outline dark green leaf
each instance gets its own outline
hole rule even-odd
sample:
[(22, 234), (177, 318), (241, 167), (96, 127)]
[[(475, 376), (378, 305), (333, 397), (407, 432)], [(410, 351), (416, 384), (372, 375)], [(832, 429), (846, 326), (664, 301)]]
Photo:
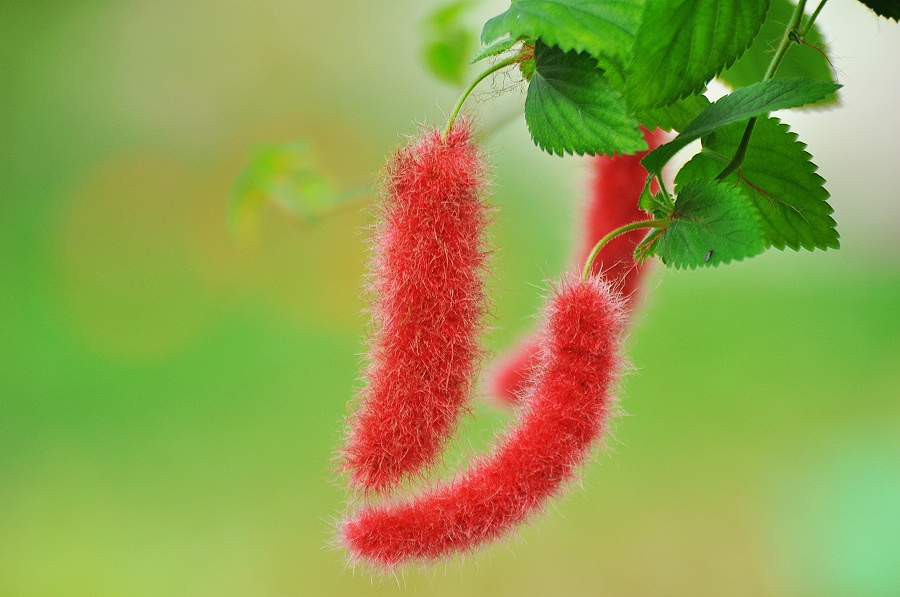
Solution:
[(698, 94), (687, 97), (672, 104), (639, 112), (637, 118), (645, 128), (652, 130), (656, 128), (661, 128), (668, 131), (675, 130), (681, 130), (701, 113), (711, 103), (703, 94)]
[(896, 21), (900, 21), (900, 1), (896, 0), (859, 0), (862, 3), (879, 16), (895, 20)]
[(487, 44), (508, 34), (513, 39), (540, 39), (548, 45), (557, 46), (566, 51), (586, 52), (600, 62), (601, 66), (607, 66), (607, 61), (622, 62), (628, 56), (640, 23), (644, 0), (512, 0), (510, 9), (486, 22), (481, 35), (482, 43)]
[(239, 236), (252, 230), (263, 204), (271, 200), (293, 214), (309, 222), (313, 221), (325, 210), (340, 200), (331, 183), (317, 168), (311, 151), (305, 141), (299, 140), (282, 145), (263, 146), (255, 151), (249, 163), (240, 171), (230, 191), (228, 206), (228, 221), (233, 234)]
[(662, 232), (653, 232), (648, 239), (652, 239), (646, 255), (658, 255), (667, 266), (678, 268), (695, 268), (699, 266), (713, 266), (756, 255), (762, 252), (765, 246), (756, 211), (741, 191), (732, 185), (707, 180), (693, 182), (684, 186), (676, 201), (672, 223)]
[(655, 149), (642, 160), (643, 165), (651, 172), (659, 174), (666, 163), (679, 151), (693, 141), (723, 126), (765, 114), (772, 111), (796, 107), (819, 100), (834, 92), (840, 85), (803, 79), (772, 79), (741, 88), (711, 104), (696, 118), (688, 124), (674, 140)]
[(439, 79), (452, 84), (461, 85), (464, 80), (465, 69), (475, 45), (475, 34), (463, 23), (463, 18), (473, 3), (467, 0), (460, 0), (441, 6), (429, 15), (424, 23), (424, 41), (422, 51), (424, 61), (430, 72)]
[(596, 63), (587, 53), (566, 52), (538, 41), (535, 47), (535, 71), (530, 80), (525, 103), (525, 118), (534, 142), (546, 152), (561, 155), (566, 153), (593, 154), (633, 153), (647, 148), (635, 119), (628, 115), (623, 99), (603, 78), (603, 72), (596, 67)]
[(644, 16), (633, 47), (634, 58), (628, 66), (628, 91), (626, 95), (630, 105), (636, 110), (669, 104), (679, 99), (700, 91), (708, 81), (730, 65), (749, 47), (765, 18), (769, 0), (647, 0)]
[[(738, 88), (750, 85), (761, 80), (768, 69), (773, 53), (785, 31), (786, 24), (790, 22), (795, 6), (790, 0), (771, 0), (771, 5), (765, 22), (750, 49), (730, 68), (718, 77), (733, 88)], [(776, 73), (776, 77), (792, 78), (799, 77), (820, 81), (834, 82), (833, 71), (829, 62), (825, 44), (817, 26), (814, 25), (801, 44), (794, 44), (787, 52)], [(836, 101), (836, 95), (831, 95), (820, 103)]]
[[(803, 143), (797, 140), (797, 136), (776, 118), (758, 119), (751, 138), (746, 157), (739, 171), (728, 177), (726, 181), (738, 187), (753, 203), (760, 215), (760, 222), (767, 245), (782, 249), (786, 246), (796, 250), (802, 247), (808, 250), (839, 247), (838, 234), (831, 214), (833, 210), (828, 203), (829, 194), (823, 185), (824, 181), (816, 172), (816, 166), (812, 163)], [(717, 131), (703, 140), (704, 150), (685, 165), (676, 177), (676, 184), (680, 186), (698, 180), (713, 178), (720, 172), (736, 150), (743, 134), (744, 123), (736, 123)]]

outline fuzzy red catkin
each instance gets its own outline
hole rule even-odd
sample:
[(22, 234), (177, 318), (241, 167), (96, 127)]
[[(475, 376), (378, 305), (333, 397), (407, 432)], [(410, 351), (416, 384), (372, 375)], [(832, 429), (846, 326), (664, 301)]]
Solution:
[[(581, 267), (597, 242), (610, 232), (624, 225), (647, 218), (646, 214), (637, 205), (647, 177), (647, 170), (639, 163), (642, 158), (666, 140), (666, 133), (659, 129), (653, 132), (644, 130), (644, 137), (649, 150), (632, 155), (600, 156), (592, 159), (592, 179), (589, 199), (585, 206), (583, 241), (576, 264)], [(605, 245), (593, 262), (592, 273), (601, 276), (616, 286), (625, 299), (627, 307), (630, 313), (639, 301), (644, 265), (636, 263), (633, 258), (634, 251), (646, 234), (646, 230), (634, 230), (617, 237)], [(538, 357), (539, 347), (535, 337), (528, 336), (496, 361), (490, 369), (485, 385), (488, 394), (502, 403), (515, 405), (523, 394)]]
[(341, 455), (341, 468), (350, 474), (350, 483), (367, 494), (389, 490), (403, 479), (434, 465), (465, 409), (483, 352), (478, 338), (486, 308), (484, 272), (488, 253), (483, 236), (489, 218), (480, 197), (484, 184), (484, 158), (472, 141), (469, 123), (457, 122), (443, 141), (438, 130), (425, 131), (397, 152), (387, 167), (384, 194), (374, 244), (372, 289), (378, 298), (373, 308), (375, 332), (371, 342), (366, 386), (361, 392), (361, 404), (351, 421), (349, 434)]
[(620, 297), (603, 281), (594, 277), (585, 282), (573, 277), (564, 281), (549, 300), (541, 333), (541, 359), (518, 424), (502, 438), (491, 455), (479, 460), (455, 479), (423, 493), (406, 503), (366, 507), (342, 522), (339, 537), (354, 559), (387, 568), (413, 561), (431, 561), (475, 549), (482, 544), (503, 537), (532, 514), (541, 510), (550, 498), (558, 494), (585, 461), (604, 430), (612, 399), (611, 390), (620, 367), (619, 344), (625, 317)]

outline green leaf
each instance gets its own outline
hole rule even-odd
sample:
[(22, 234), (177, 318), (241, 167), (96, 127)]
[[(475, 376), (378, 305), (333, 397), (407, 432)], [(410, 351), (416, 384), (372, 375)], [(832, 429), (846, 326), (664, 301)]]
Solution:
[(532, 53), (532, 57), (525, 59), (518, 63), (518, 67), (522, 76), (523, 80), (529, 81), (533, 75), (536, 69), (536, 63)]
[(637, 110), (664, 105), (700, 91), (708, 81), (734, 62), (751, 44), (765, 18), (769, 0), (647, 0), (644, 16), (633, 47), (634, 58), (628, 66), (628, 91), (626, 95), (630, 105)]
[(548, 45), (557, 46), (566, 51), (587, 52), (604, 66), (609, 61), (622, 63), (628, 56), (640, 23), (644, 0), (512, 0), (510, 9), (486, 22), (481, 34), (482, 43), (487, 44), (508, 34), (513, 39), (540, 39)]
[(486, 47), (482, 48), (471, 61), (472, 65), (486, 58), (498, 55), (511, 49), (519, 41), (510, 37), (501, 37)]
[(665, 218), (671, 215), (672, 210), (672, 206), (668, 204), (664, 195), (661, 191), (654, 193), (651, 190), (650, 185), (646, 185), (641, 194), (638, 201), (638, 207), (643, 210), (651, 214), (657, 219)]
[[(734, 89), (750, 85), (762, 79), (767, 70), (774, 51), (784, 33), (786, 24), (790, 21), (795, 5), (789, 0), (771, 0), (771, 5), (765, 21), (751, 48), (730, 68), (723, 72), (719, 78)], [(815, 23), (801, 44), (795, 44), (787, 51), (776, 73), (775, 77), (790, 78), (799, 77), (819, 81), (834, 82), (833, 71), (828, 59), (824, 41)], [(836, 95), (829, 95), (822, 103), (836, 101)]]
[(897, 0), (860, 0), (860, 2), (881, 17), (892, 19), (896, 21), (900, 21), (900, 2)]
[(649, 172), (659, 174), (666, 163), (679, 151), (693, 141), (723, 126), (765, 114), (772, 111), (796, 107), (819, 100), (834, 92), (841, 85), (803, 79), (772, 79), (741, 88), (711, 104), (682, 130), (680, 135), (670, 142), (660, 146), (645, 157), (642, 162)]
[(763, 236), (758, 223), (758, 215), (746, 197), (733, 185), (706, 180), (692, 182), (684, 187), (676, 200), (672, 223), (662, 232), (654, 232), (647, 238), (650, 242), (646, 255), (658, 255), (667, 266), (692, 269), (700, 266), (713, 266), (756, 255), (765, 249)]
[[(786, 246), (796, 250), (803, 248), (808, 250), (839, 247), (839, 237), (828, 201), (829, 194), (823, 185), (825, 180), (816, 173), (817, 168), (796, 135), (776, 118), (758, 119), (749, 144), (746, 156), (739, 171), (729, 176), (724, 181), (736, 186), (751, 200), (760, 216), (760, 223), (767, 245), (782, 249)], [(703, 139), (703, 151), (687, 163), (676, 176), (676, 185), (684, 185), (694, 181), (715, 177), (734, 154), (743, 135), (744, 123), (736, 123), (719, 130)]]
[(701, 113), (711, 102), (702, 94), (696, 94), (668, 105), (639, 112), (637, 118), (645, 128), (652, 130), (656, 128), (661, 128), (668, 131), (675, 130), (681, 130)]
[(286, 144), (262, 146), (254, 151), (250, 161), (238, 174), (229, 193), (228, 210), (228, 222), (233, 235), (237, 237), (247, 234), (254, 228), (263, 205), (270, 200), (293, 214), (308, 222), (312, 222), (330, 207), (340, 201), (330, 181), (318, 171), (311, 151), (305, 141), (298, 140)]
[(603, 71), (597, 68), (595, 60), (587, 54), (573, 51), (565, 52), (558, 48), (548, 46), (539, 40), (535, 46), (535, 70), (530, 80), (525, 103), (525, 118), (534, 142), (544, 150), (552, 154), (562, 155), (566, 153), (585, 154), (633, 153), (648, 148), (635, 119), (629, 115), (622, 98), (603, 77)]
[(439, 7), (428, 16), (424, 22), (424, 37), (422, 49), (423, 60), (430, 72), (440, 80), (456, 85), (463, 85), (465, 70), (475, 45), (475, 33), (468, 28), (463, 21), (464, 16), (472, 7), (470, 0), (459, 0)]

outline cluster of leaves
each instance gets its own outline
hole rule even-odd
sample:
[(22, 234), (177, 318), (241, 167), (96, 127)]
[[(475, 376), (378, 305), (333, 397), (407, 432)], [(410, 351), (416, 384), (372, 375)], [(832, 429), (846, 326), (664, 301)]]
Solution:
[[(674, 196), (664, 186), (653, 196), (649, 181), (640, 206), (661, 222), (638, 249), (637, 258), (657, 256), (669, 266), (694, 268), (742, 259), (771, 248), (835, 249), (840, 245), (824, 184), (802, 142), (771, 111), (837, 102), (837, 88), (822, 36), (812, 21), (791, 23), (797, 6), (790, 0), (512, 0), (509, 9), (484, 23), (480, 36), (483, 47), (471, 62), (512, 53), (528, 86), (523, 110), (532, 139), (541, 149), (555, 155), (633, 153), (647, 149), (640, 128), (662, 128), (679, 134), (645, 157), (643, 164), (660, 183), (664, 166), (686, 145), (699, 139), (703, 149), (676, 175)], [(341, 198), (312, 165), (308, 146), (298, 143), (262, 148), (242, 172), (232, 189), (230, 219), (234, 231), (248, 226), (264, 201), (273, 201), (308, 222), (329, 212)], [(467, 23), (475, 0), (450, 0), (424, 20), (422, 59), (433, 75), (444, 81), (461, 87), (477, 40)], [(900, 21), (900, 3), (895, 0), (858, 0), (880, 16)], [(703, 94), (714, 77), (734, 91), (712, 104)]]
[[(797, 7), (788, 0), (594, 0), (512, 0), (510, 9), (486, 22), (480, 38), (486, 46), (477, 59), (519, 50), (528, 84), (524, 113), (531, 136), (540, 148), (555, 155), (633, 153), (645, 149), (640, 126), (678, 131), (673, 140), (648, 154), (643, 161), (651, 176), (661, 179), (664, 166), (685, 146), (699, 139), (703, 148), (677, 175), (674, 197), (663, 187), (655, 196), (646, 190), (640, 205), (661, 222), (638, 249), (637, 257), (659, 256), (665, 264), (679, 268), (714, 265), (755, 255), (770, 247), (813, 250), (839, 247), (838, 237), (823, 181), (798, 137), (769, 112), (836, 100), (837, 86), (817, 28), (796, 22), (786, 30)], [(708, 82), (716, 76), (735, 91), (712, 104), (704, 96)], [(793, 48), (781, 53), (772, 69), (776, 45), (785, 38)]]

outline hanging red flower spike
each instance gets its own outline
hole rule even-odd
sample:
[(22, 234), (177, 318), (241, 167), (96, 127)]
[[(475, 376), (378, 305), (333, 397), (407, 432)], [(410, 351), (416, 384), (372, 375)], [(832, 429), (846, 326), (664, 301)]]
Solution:
[(472, 142), (469, 124), (458, 121), (444, 139), (437, 130), (426, 131), (399, 150), (387, 167), (384, 198), (375, 237), (374, 280), (371, 287), (378, 297), (373, 309), (376, 332), (370, 346), (370, 362), (359, 408), (350, 421), (350, 430), (342, 455), (342, 468), (350, 473), (351, 483), (366, 494), (388, 491), (406, 477), (434, 465), (465, 408), (483, 353), (477, 338), (485, 311), (484, 270), (488, 252), (483, 237), (488, 218), (480, 196), (483, 189), (484, 161)]
[[(638, 201), (645, 185), (648, 173), (640, 162), (643, 157), (666, 140), (666, 133), (658, 129), (652, 132), (644, 129), (644, 138), (648, 145), (648, 150), (631, 155), (599, 156), (591, 159), (592, 175), (589, 200), (584, 207), (582, 243), (577, 263), (583, 263), (596, 243), (608, 233), (624, 225), (645, 219), (648, 215), (638, 207)], [(605, 245), (593, 262), (591, 272), (602, 277), (619, 289), (624, 298), (628, 312), (632, 311), (639, 300), (645, 265), (634, 262), (633, 253), (646, 234), (645, 230), (635, 230), (620, 235)], [(498, 360), (491, 368), (485, 385), (488, 394), (502, 403), (515, 404), (525, 391), (528, 379), (538, 359), (539, 348), (536, 338), (527, 336)]]

